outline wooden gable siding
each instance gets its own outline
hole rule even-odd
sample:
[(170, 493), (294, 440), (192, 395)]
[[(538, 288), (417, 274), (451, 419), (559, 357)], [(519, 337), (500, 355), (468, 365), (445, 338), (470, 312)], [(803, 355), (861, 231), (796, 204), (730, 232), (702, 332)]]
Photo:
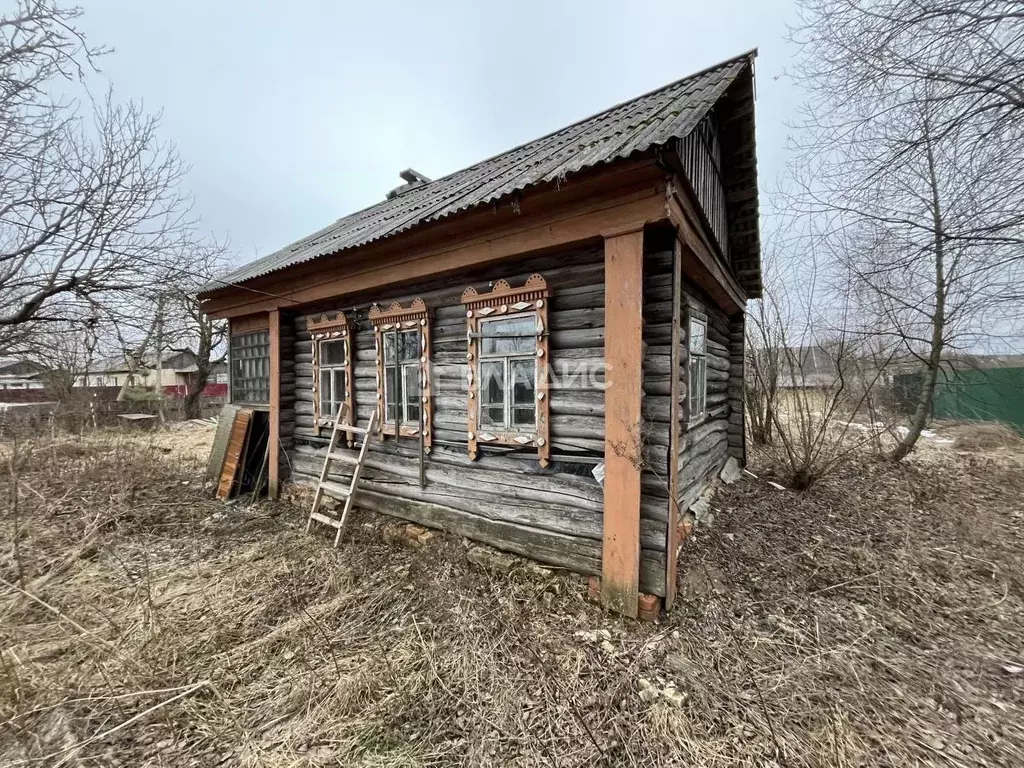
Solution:
[(729, 246), (726, 193), (722, 177), (722, 153), (718, 126), (713, 109), (688, 136), (679, 142), (679, 159), (686, 178), (725, 260), (729, 264)]
[[(308, 316), (327, 310), (358, 308), (349, 314), (356, 320), (354, 381), (357, 419), (365, 423), (376, 402), (376, 370), (373, 331), (364, 307), (372, 300), (386, 306), (420, 297), (432, 308), (433, 444), (426, 461), (426, 488), (419, 487), (418, 444), (414, 439), (374, 441), (360, 483), (358, 506), (441, 528), (530, 557), (590, 574), (601, 573), (603, 491), (590, 472), (604, 457), (604, 410), (603, 373), (592, 379), (584, 373), (604, 370), (604, 263), (601, 248), (596, 248), (524, 260), (512, 266), (411, 285), (405, 293), (365, 294), (325, 304), (294, 318), (294, 381), (290, 395), (295, 400), (289, 457), (294, 479), (311, 482), (321, 469), (325, 440), (316, 436), (313, 426), (311, 338), (305, 327)], [(550, 356), (555, 375), (550, 387), (551, 431), (551, 467), (541, 470), (534, 452), (482, 446), (480, 459), (471, 462), (467, 456), (466, 317), (459, 298), (469, 284), (483, 290), (500, 277), (517, 286), (535, 272), (544, 276), (550, 287)], [(666, 466), (670, 404), (667, 382), (671, 323), (671, 281), (664, 278), (671, 265), (671, 253), (646, 254), (644, 293), (644, 413), (648, 444)], [(644, 472), (640, 528), (640, 589), (664, 595), (667, 512), (664, 487), (652, 469)], [(339, 467), (335, 479), (344, 479), (346, 468)]]

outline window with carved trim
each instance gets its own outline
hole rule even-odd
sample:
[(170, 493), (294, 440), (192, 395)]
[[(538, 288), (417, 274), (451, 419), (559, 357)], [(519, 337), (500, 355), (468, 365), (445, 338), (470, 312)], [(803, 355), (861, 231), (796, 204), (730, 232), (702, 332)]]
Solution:
[[(333, 425), (342, 404), (348, 404), (348, 422), (355, 423), (352, 372), (353, 368), (352, 333), (344, 313), (339, 312), (333, 315), (326, 314), (310, 318), (306, 324), (312, 338), (314, 424), (318, 431), (323, 427)], [(347, 438), (352, 443), (352, 435)]]
[(413, 436), (418, 438), (422, 429), (425, 446), (429, 449), (431, 442), (431, 399), (429, 370), (430, 356), (430, 313), (424, 302), (417, 297), (408, 308), (395, 301), (387, 310), (375, 305), (368, 315), (374, 326), (377, 361), (377, 398), (384, 411), (379, 428), (381, 435)]
[(541, 466), (547, 466), (550, 454), (547, 374), (548, 368), (548, 288), (543, 276), (533, 275), (520, 288), (512, 288), (506, 280), (497, 280), (492, 291), (481, 294), (472, 287), (463, 292), (462, 303), (467, 308), (468, 340), (468, 446), (470, 458), (476, 459), (481, 445), (501, 445), (536, 449)]

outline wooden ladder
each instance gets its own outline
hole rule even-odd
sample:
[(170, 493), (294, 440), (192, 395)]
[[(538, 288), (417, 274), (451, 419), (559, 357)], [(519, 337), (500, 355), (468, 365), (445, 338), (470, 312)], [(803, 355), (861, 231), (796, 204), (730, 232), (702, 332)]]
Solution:
[[(314, 521), (334, 527), (337, 531), (334, 542), (334, 547), (338, 546), (346, 520), (353, 503), (368, 447), (375, 425), (377, 417), (376, 409), (372, 412), (366, 428), (361, 428), (346, 422), (349, 416), (348, 404), (342, 402), (333, 426), (331, 437), (306, 528), (308, 534)], [(341, 433), (363, 435), (363, 440), (356, 458), (337, 450)], [(327, 480), (334, 460), (353, 466), (351, 481), (347, 487), (344, 483)], [(320, 512), (319, 509), (325, 495), (344, 501), (344, 507), (340, 518), (335, 518)]]

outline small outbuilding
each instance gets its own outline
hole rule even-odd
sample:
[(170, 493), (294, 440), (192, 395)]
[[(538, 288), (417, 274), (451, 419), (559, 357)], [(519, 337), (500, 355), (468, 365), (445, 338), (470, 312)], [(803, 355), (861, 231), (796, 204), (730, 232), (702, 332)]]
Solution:
[(625, 615), (637, 615), (639, 591), (673, 601), (684, 513), (730, 458), (744, 461), (743, 372), (745, 303), (761, 293), (754, 117), (754, 52), (736, 57), (436, 181), (412, 170), (379, 202), (206, 285), (200, 296), (205, 313), (230, 320), (230, 388), (233, 402), (268, 411), (271, 494), (285, 481), (313, 484), (318, 479), (333, 417), (346, 402), (363, 425), (376, 408), (379, 426), (360, 481), (357, 505), (451, 532), (544, 562), (600, 577), (602, 602)]

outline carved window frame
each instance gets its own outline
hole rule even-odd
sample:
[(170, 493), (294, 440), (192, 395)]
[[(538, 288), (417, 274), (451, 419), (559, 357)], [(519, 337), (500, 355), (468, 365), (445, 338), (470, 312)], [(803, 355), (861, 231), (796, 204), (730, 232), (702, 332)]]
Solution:
[[(354, 328), (350, 327), (347, 316), (340, 311), (333, 315), (325, 314), (308, 320), (307, 327), (312, 337), (313, 392), (314, 426), (319, 436), (323, 427), (333, 427), (334, 414), (325, 415), (321, 413), (320, 383), (321, 363), (320, 346), (321, 342), (343, 340), (345, 345), (346, 390), (342, 401), (348, 404), (348, 411), (353, 424), (355, 423), (353, 339), (355, 335)], [(354, 444), (354, 435), (346, 434), (347, 440), (350, 446)]]
[[(428, 453), (432, 443), (432, 421), (433, 415), (430, 371), (431, 349), (431, 312), (422, 299), (416, 297), (408, 308), (394, 301), (386, 311), (376, 304), (370, 309), (369, 318), (374, 327), (376, 358), (377, 403), (379, 416), (378, 432), (381, 437), (396, 434), (395, 424), (386, 422), (384, 336), (389, 332), (419, 331), (420, 406), (423, 417), (424, 432), (423, 437), (425, 449)], [(419, 426), (401, 425), (400, 436), (419, 437)], [(401, 406), (396, 397), (396, 409)]]
[[(490, 292), (481, 294), (473, 287), (466, 288), (460, 301), (466, 308), (467, 325), (468, 441), (468, 452), (470, 460), (477, 460), (480, 445), (504, 445), (517, 447), (536, 446), (540, 466), (545, 467), (550, 464), (550, 424), (548, 375), (549, 363), (549, 335), (548, 310), (550, 291), (546, 281), (540, 274), (530, 276), (522, 287), (514, 288), (504, 279), (498, 280)], [(536, 412), (534, 433), (481, 431), (479, 427), (480, 398), (479, 394), (481, 323), (489, 319), (517, 317), (528, 315), (537, 319), (535, 398)]]

